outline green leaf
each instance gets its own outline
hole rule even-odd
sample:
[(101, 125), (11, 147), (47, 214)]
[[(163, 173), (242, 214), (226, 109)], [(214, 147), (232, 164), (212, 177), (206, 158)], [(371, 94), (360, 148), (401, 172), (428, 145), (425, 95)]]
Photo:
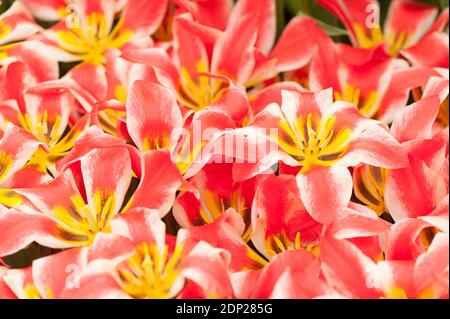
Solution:
[(284, 28), (286, 23), (285, 20), (284, 4), (284, 0), (276, 0), (276, 11), (277, 31), (277, 38), (280, 36)]
[[(309, 16), (309, 17), (315, 20), (318, 26), (322, 28), (329, 36), (347, 36), (348, 34), (347, 30), (331, 25), (325, 22), (313, 17)], [(296, 15), (301, 16), (308, 16), (300, 12)]]
[(348, 35), (348, 34), (347, 30), (336, 27), (328, 24), (322, 21), (315, 19), (316, 22), (318, 26), (322, 28), (329, 36), (344, 36)]
[(311, 14), (311, 0), (286, 0), (286, 6), (288, 10), (291, 15), (295, 15), (299, 12), (302, 12), (309, 15)]
[(421, 0), (424, 2), (435, 6), (441, 9), (443, 9), (449, 6), (449, 1), (447, 0)]

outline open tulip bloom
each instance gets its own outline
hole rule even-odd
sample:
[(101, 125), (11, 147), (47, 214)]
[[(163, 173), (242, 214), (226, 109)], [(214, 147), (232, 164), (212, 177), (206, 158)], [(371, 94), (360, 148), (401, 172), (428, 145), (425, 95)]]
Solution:
[(398, 0), (379, 3), (371, 0), (307, 1), (308, 5), (297, 6), (295, 1), (205, 0), (47, 0), (1, 1), (0, 24), (0, 299), (104, 298), (137, 299), (248, 298), (265, 299), (354, 298), (449, 298), (449, 74), (448, 7), (432, 5), (433, 1)]

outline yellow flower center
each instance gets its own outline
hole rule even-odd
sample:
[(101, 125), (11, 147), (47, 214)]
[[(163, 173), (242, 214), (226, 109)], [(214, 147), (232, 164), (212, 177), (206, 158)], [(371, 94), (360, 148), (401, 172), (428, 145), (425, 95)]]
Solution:
[(60, 41), (58, 44), (60, 48), (74, 55), (85, 62), (96, 64), (101, 64), (105, 62), (105, 58), (104, 54), (106, 49), (111, 48), (119, 48), (129, 41), (132, 36), (132, 31), (120, 31), (124, 20), (120, 20), (109, 33), (106, 17), (100, 13), (92, 13), (87, 16), (85, 25), (75, 26), (70, 29), (70, 31), (57, 31), (57, 35)]
[(161, 252), (156, 245), (144, 243), (138, 246), (134, 255), (125, 262), (118, 266), (115, 274), (116, 280), (124, 291), (134, 298), (145, 299), (165, 299), (173, 297), (178, 291), (176, 284), (181, 280), (180, 275), (182, 269), (183, 259), (182, 253), (184, 248), (180, 245), (177, 245), (171, 257), (168, 260), (168, 248), (167, 244)]
[(285, 231), (286, 230), (282, 230), (279, 235), (273, 235), (266, 239), (265, 246), (266, 244), (266, 251), (273, 257), (278, 254), (289, 250), (293, 250), (304, 249), (312, 254), (316, 257), (318, 257), (320, 252), (319, 250), (319, 246), (311, 244), (303, 245), (300, 239), (300, 232), (296, 233), (295, 241), (291, 241)]
[(5, 177), (12, 165), (13, 161), (13, 159), (11, 155), (7, 153), (2, 150), (0, 150), (0, 181), (1, 183), (4, 177)]
[(99, 122), (101, 126), (104, 131), (111, 135), (117, 135), (117, 129), (118, 119), (120, 118), (124, 118), (126, 114), (126, 112), (125, 111), (109, 109), (105, 109), (98, 112), (99, 120)]
[[(7, 58), (8, 57), (7, 50), (17, 45), (16, 43), (10, 43), (8, 44), (0, 45), (0, 61)], [(4, 39), (11, 31), (12, 30), (10, 26), (5, 22), (0, 20), (0, 41), (3, 37)]]
[(1, 39), (7, 36), (11, 31), (11, 27), (3, 21), (0, 20), (0, 39)]
[[(40, 293), (36, 286), (33, 284), (26, 284), (24, 288), (24, 298), (27, 299), (42, 299), (44, 298)], [(53, 292), (48, 288), (46, 289), (47, 294), (46, 298), (49, 299), (53, 299), (54, 297)]]
[(388, 293), (386, 294), (385, 298), (390, 299), (408, 299), (408, 297), (405, 290), (403, 288), (397, 287), (393, 287), (395, 288), (390, 289)]
[(168, 136), (159, 136), (152, 139), (147, 137), (144, 138), (143, 143), (143, 147), (144, 151), (153, 150), (166, 149), (170, 149), (170, 137)]
[[(224, 92), (228, 87), (226, 81), (200, 74), (193, 79), (186, 68), (181, 67), (180, 72), (181, 74), (178, 91), (178, 98), (185, 106), (195, 111), (200, 110), (215, 102), (221, 98)], [(210, 71), (205, 61), (199, 61), (196, 65), (196, 69), (198, 73), (205, 73)]]
[(401, 50), (407, 47), (409, 44), (413, 34), (409, 32), (402, 31), (398, 33), (390, 33), (386, 35), (385, 36), (385, 40), (387, 47), (387, 53), (391, 56), (396, 57), (400, 50)]
[(197, 223), (197, 225), (209, 224), (214, 222), (218, 218), (223, 214), (227, 209), (232, 208), (243, 217), (245, 225), (244, 233), (242, 235), (242, 239), (246, 242), (250, 241), (251, 233), (251, 220), (250, 212), (247, 208), (244, 199), (240, 195), (238, 190), (233, 191), (229, 199), (225, 199), (221, 198), (211, 191), (203, 190), (200, 195), (201, 204), (199, 210), (199, 214), (201, 218), (200, 222)]
[(361, 97), (360, 89), (348, 84), (344, 84), (342, 92), (335, 91), (334, 94), (335, 100), (348, 102), (358, 107), (359, 112), (366, 117), (371, 118), (375, 116), (379, 108), (378, 94), (375, 91), (371, 92), (365, 97)]
[(371, 48), (376, 46), (384, 42), (386, 46), (386, 51), (390, 56), (395, 57), (399, 52), (401, 50), (407, 47), (410, 43), (412, 36), (412, 32), (401, 31), (396, 33), (392, 32), (387, 34), (383, 34), (383, 32), (379, 26), (376, 26), (367, 30), (360, 25), (357, 24), (353, 26), (357, 42), (361, 48)]
[(334, 127), (336, 121), (335, 117), (322, 118), (320, 115), (310, 113), (305, 117), (301, 116), (294, 123), (288, 123), (284, 118), (280, 120), (279, 126), (282, 132), (278, 137), (278, 143), (282, 150), (298, 161), (299, 165), (302, 166), (300, 173), (304, 173), (316, 166), (331, 166), (344, 155), (349, 145), (352, 130), (343, 128), (335, 131)]
[(45, 144), (49, 146), (52, 146), (56, 144), (62, 135), (60, 126), (61, 124), (61, 117), (57, 114), (50, 114), (45, 110), (44, 112), (37, 115), (35, 124), (28, 113), (23, 114), (19, 114), (19, 121), (21, 125), (24, 129), (32, 134), (36, 139)]
[[(9, 188), (0, 188), (0, 203), (8, 207), (14, 207), (21, 203), (22, 201), (19, 195), (13, 190)], [(13, 163), (13, 157), (7, 153), (0, 149), (0, 186), (4, 180), (4, 179), (8, 173)]]
[(79, 194), (75, 195), (70, 198), (72, 204), (70, 207), (58, 206), (54, 209), (53, 215), (58, 221), (56, 237), (62, 240), (78, 246), (87, 246), (91, 244), (95, 236), (99, 232), (110, 232), (110, 222), (114, 215), (115, 207), (115, 197), (113, 193), (109, 192), (96, 191), (93, 198), (94, 204), (94, 209), (92, 210)]
[(15, 207), (19, 205), (22, 201), (21, 197), (12, 189), (8, 188), (0, 188), (0, 204), (4, 205), (8, 207)]
[(360, 47), (365, 48), (371, 48), (383, 42), (383, 34), (381, 28), (376, 26), (371, 28), (370, 28), (368, 32), (364, 27), (356, 23), (353, 27), (355, 33), (356, 39)]
[(362, 202), (378, 214), (378, 216), (382, 215), (386, 210), (384, 202), (384, 191), (387, 175), (387, 170), (383, 168), (365, 165), (354, 170), (353, 178), (354, 180), (354, 189), (356, 197)]
[(173, 149), (168, 149), (173, 155), (173, 160), (180, 173), (183, 175), (188, 171), (192, 164), (195, 159), (199, 156), (202, 149), (206, 144), (206, 142), (202, 140), (203, 141), (196, 141), (191, 138), (191, 136), (183, 136), (178, 145)]
[[(383, 299), (385, 298), (390, 299), (407, 299), (411, 298), (409, 297), (404, 289), (400, 287), (393, 287), (386, 293), (384, 297), (380, 297)], [(431, 286), (418, 292), (416, 299), (435, 299), (439, 298), (439, 294), (437, 289), (432, 285)]]
[(36, 167), (41, 172), (46, 173), (48, 168), (53, 169), (46, 164), (53, 165), (58, 160), (67, 154), (67, 153), (72, 147), (77, 137), (82, 133), (81, 130), (72, 130), (63, 136), (65, 130), (61, 125), (61, 117), (58, 113), (50, 114), (46, 111), (37, 115), (35, 121), (33, 121), (28, 113), (23, 114), (19, 114), (18, 119), (22, 128), (33, 135), (38, 140), (48, 146), (50, 152), (47, 152), (39, 147), (27, 165)]

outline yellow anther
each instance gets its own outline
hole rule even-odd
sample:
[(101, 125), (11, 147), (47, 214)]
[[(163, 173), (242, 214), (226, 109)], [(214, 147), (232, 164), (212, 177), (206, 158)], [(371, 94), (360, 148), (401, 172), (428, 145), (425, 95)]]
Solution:
[(106, 17), (100, 13), (92, 13), (86, 17), (86, 24), (77, 28), (73, 28), (68, 31), (57, 31), (57, 35), (59, 39), (58, 45), (64, 50), (76, 56), (81, 60), (87, 63), (97, 64), (101, 64), (105, 62), (105, 51), (110, 48), (120, 48), (131, 39), (132, 35), (130, 30), (122, 31), (123, 19), (119, 20), (111, 32), (109, 32)]
[(114, 215), (115, 195), (107, 192), (95, 191), (93, 198), (93, 203), (94, 209), (92, 210), (79, 194), (71, 196), (71, 207), (66, 207), (61, 205), (54, 208), (53, 215), (58, 223), (58, 229), (57, 236), (61, 239), (68, 242), (79, 245), (90, 245), (95, 236), (99, 232), (110, 232), (110, 222)]
[(348, 147), (351, 136), (351, 130), (342, 128), (335, 132), (334, 127), (336, 121), (334, 117), (322, 118), (318, 115), (314, 114), (309, 114), (305, 117), (299, 117), (293, 125), (289, 124), (284, 118), (280, 121), (279, 126), (281, 129), (281, 134), (278, 138), (278, 143), (283, 150), (297, 160), (302, 167), (300, 173), (304, 173), (314, 166), (330, 166), (342, 157)]
[(168, 246), (165, 246), (161, 252), (155, 244), (143, 243), (138, 246), (134, 255), (117, 267), (115, 277), (118, 283), (126, 293), (135, 298), (170, 298), (174, 284), (181, 279), (180, 275), (183, 262), (183, 246), (177, 245), (169, 259), (169, 255)]

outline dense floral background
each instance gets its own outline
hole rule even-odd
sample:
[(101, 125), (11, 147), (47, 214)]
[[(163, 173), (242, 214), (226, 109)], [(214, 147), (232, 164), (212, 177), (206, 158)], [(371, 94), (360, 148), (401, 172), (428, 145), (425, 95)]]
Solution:
[(0, 12), (0, 298), (448, 298), (449, 288), (449, 72), (448, 1), (364, 0), (2, 0)]

